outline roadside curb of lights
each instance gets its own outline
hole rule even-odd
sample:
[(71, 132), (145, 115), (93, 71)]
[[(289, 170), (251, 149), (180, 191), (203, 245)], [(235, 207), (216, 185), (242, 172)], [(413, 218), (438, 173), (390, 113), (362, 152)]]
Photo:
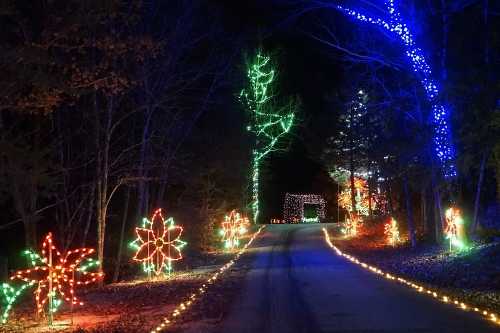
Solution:
[(322, 228), (325, 235), (325, 239), (330, 248), (332, 248), (338, 255), (346, 258), (350, 261), (372, 272), (373, 273), (381, 276), (388, 280), (392, 280), (413, 289), (417, 290), (418, 293), (427, 294), (438, 300), (442, 301), (443, 303), (447, 303), (465, 311), (470, 311), (477, 312), (484, 319), (500, 325), (500, 319), (498, 315), (489, 311), (475, 307), (469, 306), (460, 300), (426, 288), (413, 282), (389, 273), (385, 272), (378, 268), (367, 264), (359, 260), (355, 257), (343, 252), (331, 242), (330, 236), (326, 228)]
[(220, 268), (204, 283), (194, 292), (190, 296), (185, 298), (172, 312), (164, 317), (159, 325), (150, 332), (153, 333), (160, 332), (168, 328), (175, 320), (179, 316), (187, 311), (187, 309), (194, 305), (201, 297), (206, 291), (209, 286), (213, 285), (219, 276), (232, 266), (233, 266), (238, 259), (245, 253), (247, 249), (258, 235), (265, 227), (265, 225), (259, 228), (252, 236), (248, 242), (246, 243), (244, 247), (240, 249), (233, 259), (232, 259)]

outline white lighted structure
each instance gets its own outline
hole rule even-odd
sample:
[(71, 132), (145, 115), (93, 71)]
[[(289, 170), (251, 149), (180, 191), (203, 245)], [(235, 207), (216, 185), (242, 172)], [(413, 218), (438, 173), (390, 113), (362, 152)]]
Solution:
[[(320, 220), (325, 218), (326, 203), (321, 195), (311, 194), (294, 194), (286, 193), (285, 197), (284, 208), (284, 219), (285, 223), (303, 223), (320, 222)], [(317, 213), (315, 218), (308, 218), (304, 216), (304, 205), (312, 205), (316, 206)]]

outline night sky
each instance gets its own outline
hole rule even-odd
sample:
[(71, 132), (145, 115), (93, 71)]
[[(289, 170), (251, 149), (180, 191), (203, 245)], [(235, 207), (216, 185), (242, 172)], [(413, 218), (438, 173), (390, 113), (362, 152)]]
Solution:
[[(238, 1), (230, 0), (207, 0), (201, 3), (203, 15), (197, 18), (197, 29), (203, 29), (212, 19), (222, 23), (223, 33), (213, 35), (224, 46), (214, 45), (214, 50), (222, 49), (223, 56), (228, 58), (229, 69), (213, 97), (208, 108), (195, 125), (195, 130), (182, 148), (182, 154), (190, 155), (191, 160), (185, 164), (179, 161), (179, 174), (197, 172), (198, 154), (208, 161), (217, 159), (224, 161), (225, 156), (214, 154), (209, 149), (217, 150), (219, 143), (223, 143), (233, 159), (238, 159), (241, 163), (233, 163), (240, 169), (232, 176), (245, 183), (250, 172), (250, 156), (252, 141), (246, 130), (248, 113), (237, 99), (238, 92), (247, 84), (245, 61), (260, 48), (279, 65), (277, 85), (280, 97), (298, 96), (301, 101), (301, 107), (297, 116), (298, 122), (292, 131), (283, 142), (288, 149), (271, 154), (264, 163), (261, 174), (262, 222), (281, 217), (285, 192), (323, 194), (329, 203), (329, 208), (335, 210), (337, 186), (328, 175), (328, 171), (321, 158), (327, 138), (337, 134), (339, 126), (338, 117), (355, 88), (352, 81), (361, 80), (360, 67), (366, 68), (372, 64), (354, 64), (346, 59), (344, 53), (322, 44), (311, 36), (321, 36), (323, 24), (331, 24), (335, 38), (340, 38), (339, 43), (347, 48), (360, 45), (368, 50), (385, 51), (384, 56), (404, 57), (401, 47), (375, 29), (367, 29), (365, 25), (354, 23), (348, 18), (334, 10), (312, 11), (296, 17), (291, 16), (298, 9), (293, 7), (293, 1), (275, 0)], [(464, 52), (454, 51), (466, 58), (474, 58), (467, 67), (461, 68), (454, 63), (463, 63), (470, 60), (457, 57), (449, 60), (449, 72), (450, 82), (462, 82), (455, 77), (463, 74), (463, 68), (470, 69), (474, 78), (474, 64), (483, 61), (477, 50), (481, 49), (480, 38), (470, 37), (481, 28), (477, 25), (450, 37), (450, 49), (468, 48)], [(433, 14), (421, 19), (413, 16), (409, 22), (418, 35), (429, 38), (422, 38), (422, 46), (429, 55), (429, 61), (435, 69), (438, 62), (439, 34), (430, 32), (438, 17)], [(405, 85), (423, 91), (411, 73), (407, 70), (395, 71), (387, 68), (381, 77), (388, 78), (392, 89)], [(185, 176), (172, 181), (174, 189), (168, 193), (167, 202), (175, 202), (188, 185)], [(37, 9), (24, 2), (27, 6), (20, 6), (28, 18), (33, 16), (34, 31), (45, 24), (36, 14)], [(192, 52), (188, 58), (196, 65), (203, 61), (213, 45), (204, 45), (200, 53)], [(185, 96), (187, 113), (196, 110), (200, 104), (198, 95), (193, 96)], [(204, 96), (212, 79), (208, 76), (195, 86), (197, 94)], [(23, 226), (19, 223), (13, 227), (5, 230), (2, 235), (7, 239), (16, 238), (11, 236), (22, 233)], [(163, 8), (154, 13), (155, 17), (167, 16), (170, 4), (165, 3)], [(48, 211), (39, 230), (44, 230), (53, 223), (46, 217), (54, 215)], [(14, 220), (16, 212), (9, 205), (7, 222)], [(111, 204), (116, 211), (120, 211), (120, 199)], [(454, 103), (452, 95), (450, 102), (457, 109), (463, 108), (467, 101), (462, 105)], [(494, 192), (494, 185), (486, 185), (490, 194)], [(422, 109), (429, 110), (427, 103), (422, 99)], [(369, 87), (375, 91), (380, 87)], [(329, 216), (337, 217), (331, 211)], [(231, 202), (235, 209), (237, 203)]]
[[(289, 9), (277, 7), (275, 11), (263, 8), (269, 3), (256, 1), (249, 4), (237, 4), (233, 1), (217, 1), (216, 3), (225, 9), (227, 28), (256, 38), (247, 44), (262, 48), (271, 54), (279, 65), (279, 81), (278, 88), (283, 95), (294, 95), (299, 97), (302, 104), (298, 116), (299, 122), (287, 140), (288, 150), (274, 153), (265, 161), (262, 173), (262, 213), (263, 221), (268, 221), (272, 218), (281, 218), (285, 193), (315, 193), (324, 195), (329, 203), (329, 208), (336, 208), (335, 198), (337, 186), (330, 178), (325, 167), (319, 159), (327, 137), (332, 135), (332, 131), (336, 126), (339, 104), (336, 100), (343, 80), (344, 72), (341, 61), (333, 57), (331, 51), (328, 55), (323, 46), (309, 37), (301, 30), (301, 26), (313, 23), (311, 22), (288, 21), (284, 19)], [(247, 52), (252, 53), (253, 49), (249, 48)]]

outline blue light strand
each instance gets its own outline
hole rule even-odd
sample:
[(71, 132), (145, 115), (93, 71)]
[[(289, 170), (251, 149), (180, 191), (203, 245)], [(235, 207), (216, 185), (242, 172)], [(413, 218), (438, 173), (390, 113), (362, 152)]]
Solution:
[(388, 21), (381, 18), (373, 18), (358, 11), (338, 5), (337, 8), (348, 15), (360, 21), (372, 24), (385, 29), (400, 39), (406, 48), (406, 54), (412, 65), (413, 71), (419, 75), (427, 97), (432, 106), (432, 110), (434, 130), (433, 140), (435, 152), (442, 166), (444, 177), (449, 178), (457, 176), (455, 161), (455, 150), (452, 142), (449, 122), (450, 114), (439, 100), (439, 96), (440, 92), (436, 83), (432, 77), (432, 71), (422, 50), (417, 46), (413, 36), (408, 26), (403, 21), (400, 13), (396, 8), (394, 0), (386, 0), (385, 4), (388, 11), (389, 17)]

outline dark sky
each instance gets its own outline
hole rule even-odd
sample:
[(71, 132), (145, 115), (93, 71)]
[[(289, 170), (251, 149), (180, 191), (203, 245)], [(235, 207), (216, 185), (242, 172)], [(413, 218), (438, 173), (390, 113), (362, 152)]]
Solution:
[(336, 115), (335, 105), (332, 101), (342, 83), (343, 69), (341, 63), (326, 53), (321, 44), (313, 40), (302, 31), (301, 27), (309, 22), (285, 20), (288, 9), (277, 7), (270, 10), (268, 1), (255, 1), (242, 3), (233, 1), (216, 1), (224, 10), (227, 29), (240, 32), (248, 38), (248, 48), (246, 52), (251, 53), (258, 46), (262, 46), (264, 50), (272, 55), (279, 65), (279, 91), (284, 95), (298, 95), (303, 105), (298, 116), (300, 121), (291, 134), (288, 150), (271, 155), (266, 161), (261, 181), (262, 187), (262, 214), (264, 221), (274, 218), (281, 218), (285, 192), (302, 193), (315, 193), (324, 194), (334, 206), (336, 186), (330, 179), (325, 168), (319, 159), (326, 137), (331, 135), (335, 127)]

